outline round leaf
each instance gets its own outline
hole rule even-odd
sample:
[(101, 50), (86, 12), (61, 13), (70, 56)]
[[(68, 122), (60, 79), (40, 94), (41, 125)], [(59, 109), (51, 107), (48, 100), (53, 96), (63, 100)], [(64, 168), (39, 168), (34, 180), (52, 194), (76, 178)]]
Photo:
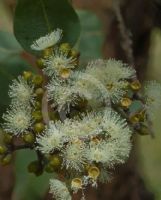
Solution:
[(15, 12), (14, 23), (14, 32), (17, 39), (23, 48), (28, 51), (32, 53), (37, 54), (37, 52), (33, 51), (32, 51), (30, 47), (34, 40), (35, 40), (58, 28), (62, 29), (63, 31), (63, 37), (61, 41), (71, 43), (69, 44), (74, 45), (78, 38), (80, 33), (80, 25), (78, 17), (74, 10), (70, 4), (67, 0), (18, 0), (18, 1)]

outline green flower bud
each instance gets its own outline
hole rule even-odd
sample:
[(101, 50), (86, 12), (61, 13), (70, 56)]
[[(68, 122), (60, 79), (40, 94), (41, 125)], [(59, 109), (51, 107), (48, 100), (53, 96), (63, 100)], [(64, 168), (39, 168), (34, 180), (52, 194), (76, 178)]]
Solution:
[(30, 71), (24, 71), (23, 74), (24, 79), (27, 80), (28, 80), (32, 78), (32, 72)]
[(44, 93), (44, 92), (43, 88), (37, 88), (35, 91), (35, 93), (38, 99), (42, 98), (42, 97)]
[(61, 166), (62, 160), (60, 156), (58, 155), (53, 155), (49, 157), (49, 164), (55, 169), (59, 169)]
[(77, 58), (81, 55), (80, 54), (77, 50), (73, 49), (72, 49), (70, 53), (70, 54), (73, 58)]
[(4, 142), (6, 144), (11, 144), (13, 139), (13, 135), (12, 135), (8, 133), (4, 133), (3, 143)]
[(41, 121), (43, 117), (42, 116), (42, 112), (38, 110), (39, 111), (34, 111), (32, 114), (32, 116), (35, 121)]
[(27, 132), (29, 133), (24, 134), (23, 137), (24, 142), (28, 144), (33, 144), (35, 141), (35, 137), (33, 133)]
[(43, 172), (42, 165), (41, 167), (39, 161), (34, 161), (32, 162), (28, 165), (28, 169), (29, 173), (33, 173), (37, 176), (40, 176)]
[(10, 164), (10, 163), (12, 159), (12, 155), (11, 154), (7, 154), (7, 155), (1, 158), (1, 164), (4, 166)]
[(137, 91), (141, 89), (141, 82), (140, 84), (139, 80), (137, 80), (133, 81), (130, 85), (130, 87), (133, 89), (131, 90)]
[(59, 46), (61, 47), (59, 48), (61, 52), (66, 53), (64, 54), (68, 54), (70, 52), (71, 48), (70, 44), (68, 43), (63, 43)]
[(43, 52), (43, 57), (46, 58), (47, 58), (53, 54), (53, 49), (51, 48), (46, 48)]
[(44, 67), (44, 64), (43, 59), (39, 58), (41, 59), (38, 59), (36, 63), (37, 63), (37, 66), (41, 69), (45, 68)]
[(35, 109), (40, 110), (41, 108), (41, 103), (38, 101), (36, 101), (35, 104)]
[(33, 79), (32, 80), (33, 84), (35, 84), (37, 86), (41, 86), (43, 82), (43, 77), (40, 75), (34, 75)]
[(45, 127), (43, 123), (37, 123), (34, 125), (34, 129), (35, 133), (39, 134), (40, 133), (44, 130)]
[(0, 146), (0, 155), (2, 155), (6, 153), (7, 152), (7, 148), (4, 146)]
[(53, 165), (52, 167), (50, 164), (47, 164), (45, 167), (45, 171), (48, 173), (53, 173), (54, 171)]

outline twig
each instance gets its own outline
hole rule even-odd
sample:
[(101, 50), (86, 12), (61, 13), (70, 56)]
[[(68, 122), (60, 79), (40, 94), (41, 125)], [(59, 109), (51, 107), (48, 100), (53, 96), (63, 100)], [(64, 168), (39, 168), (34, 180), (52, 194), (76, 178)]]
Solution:
[(114, 3), (114, 10), (118, 21), (118, 25), (119, 27), (120, 33), (122, 40), (121, 45), (124, 51), (127, 58), (128, 63), (131, 64), (132, 67), (134, 67), (134, 59), (132, 45), (132, 41), (130, 37), (130, 33), (126, 26), (123, 18), (121, 12), (120, 8), (120, 4), (119, 1), (115, 0)]
[(47, 95), (47, 91), (45, 91), (42, 99), (42, 109), (43, 121), (47, 124), (48, 124), (50, 120), (48, 112), (48, 106)]

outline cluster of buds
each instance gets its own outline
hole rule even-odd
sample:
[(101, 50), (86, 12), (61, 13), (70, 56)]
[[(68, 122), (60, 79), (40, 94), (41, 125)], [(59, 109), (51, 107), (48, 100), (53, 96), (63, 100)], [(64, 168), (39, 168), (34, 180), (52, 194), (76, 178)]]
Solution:
[(38, 160), (31, 162), (28, 167), (29, 172), (33, 173), (38, 176), (45, 171), (49, 173), (56, 173), (58, 179), (50, 179), (50, 191), (57, 200), (71, 200), (71, 194), (82, 190), (82, 199), (85, 199), (84, 191), (87, 186), (97, 187), (98, 182), (105, 182), (109, 180), (111, 171), (115, 165), (123, 164), (128, 158), (131, 148), (131, 139), (136, 132), (142, 135), (150, 134), (149, 123), (155, 115), (155, 110), (160, 106), (161, 90), (160, 84), (154, 82), (148, 82), (144, 90), (141, 86), (141, 83), (137, 79), (135, 70), (129, 66), (113, 59), (103, 60), (102, 59), (91, 62), (83, 69), (79, 67), (79, 52), (71, 47), (70, 44), (60, 42), (63, 37), (62, 30), (58, 29), (49, 34), (36, 40), (31, 46), (32, 50), (36, 51), (40, 51), (40, 56), (37, 60), (37, 65), (41, 72), (41, 75), (36, 75), (31, 72), (26, 71), (13, 82), (9, 90), (9, 95), (12, 101), (10, 107), (3, 116), (4, 122), (2, 126), (2, 134), (3, 139), (0, 147), (1, 163), (5, 165), (9, 163), (13, 152), (20, 149), (29, 148), (37, 151)]

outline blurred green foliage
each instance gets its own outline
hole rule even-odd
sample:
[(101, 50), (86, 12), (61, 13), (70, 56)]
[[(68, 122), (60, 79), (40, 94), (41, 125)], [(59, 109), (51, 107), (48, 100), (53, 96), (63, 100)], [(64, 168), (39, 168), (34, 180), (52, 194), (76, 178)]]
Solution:
[[(138, 152), (140, 156), (139, 159), (140, 166), (139, 171), (141, 168), (141, 172), (140, 172), (143, 176), (147, 185), (152, 192), (154, 192), (155, 196), (156, 196), (156, 200), (161, 200), (161, 175), (160, 171), (161, 167), (161, 108), (158, 108), (158, 113), (156, 119), (157, 120), (153, 122), (153, 127), (155, 135), (155, 138), (153, 139), (149, 136), (138, 137), (139, 143), (139, 147)], [(147, 79), (151, 79), (151, 80), (155, 79), (161, 83), (161, 31), (157, 29), (153, 31), (151, 38), (151, 46), (149, 54), (150, 56), (149, 65), (147, 75)]]

